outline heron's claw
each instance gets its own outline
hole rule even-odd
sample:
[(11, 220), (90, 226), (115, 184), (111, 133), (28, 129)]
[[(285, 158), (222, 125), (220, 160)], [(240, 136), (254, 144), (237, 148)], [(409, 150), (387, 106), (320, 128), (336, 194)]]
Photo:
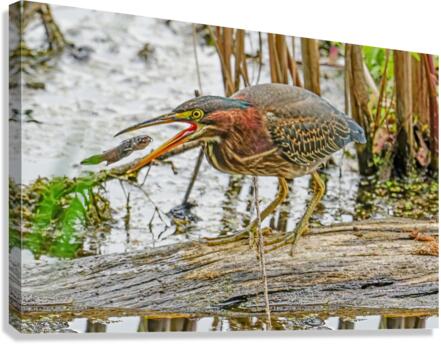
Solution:
[(294, 231), (285, 236), (281, 236), (275, 239), (268, 241), (265, 246), (270, 246), (264, 252), (267, 253), (273, 251), (289, 244), (291, 244), (290, 256), (293, 256), (295, 252), (295, 248), (298, 241), (301, 236), (307, 232), (309, 228), (307, 224), (299, 223)]
[[(258, 235), (255, 228), (244, 230), (232, 235), (230, 235), (218, 238), (204, 238), (204, 239), (208, 246), (214, 246), (227, 244), (239, 241), (244, 239), (249, 238), (249, 243), (250, 247), (255, 247), (258, 242)], [(264, 236), (271, 234), (271, 228), (266, 227), (261, 230)]]
[(221, 237), (219, 238), (204, 238), (204, 239), (208, 246), (213, 246), (222, 245), (226, 244), (231, 243), (245, 239), (249, 236), (249, 234), (248, 230), (244, 230), (235, 234)]
[[(258, 229), (255, 227), (249, 230), (250, 235), (249, 236), (249, 240), (250, 248), (257, 248), (259, 243), (259, 236)], [(262, 233), (263, 236), (267, 236), (271, 234), (272, 233), (272, 229), (269, 227), (265, 227), (261, 229)], [(264, 244), (265, 246), (265, 242), (264, 240)]]

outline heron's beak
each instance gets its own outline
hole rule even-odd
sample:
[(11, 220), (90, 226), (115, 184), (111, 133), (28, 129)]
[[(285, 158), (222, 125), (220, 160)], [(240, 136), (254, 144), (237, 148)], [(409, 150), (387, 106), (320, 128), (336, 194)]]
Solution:
[(136, 171), (148, 164), (155, 159), (166, 153), (172, 149), (186, 142), (190, 139), (191, 134), (197, 131), (198, 127), (196, 123), (187, 121), (177, 118), (175, 113), (169, 113), (140, 123), (125, 129), (117, 133), (115, 136), (143, 128), (157, 125), (175, 122), (183, 122), (191, 125), (183, 130), (173, 137), (164, 143), (159, 147), (142, 159), (128, 170), (127, 173), (131, 173)]
[(176, 114), (174, 113), (169, 113), (167, 114), (161, 115), (152, 119), (136, 124), (118, 132), (118, 133), (114, 135), (115, 137), (121, 135), (121, 134), (133, 131), (143, 128), (151, 126), (173, 122), (177, 120)]

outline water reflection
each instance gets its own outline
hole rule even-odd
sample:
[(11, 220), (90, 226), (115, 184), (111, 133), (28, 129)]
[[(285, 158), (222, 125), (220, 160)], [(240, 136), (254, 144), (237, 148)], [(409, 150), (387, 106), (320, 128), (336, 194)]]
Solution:
[(237, 229), (239, 222), (239, 215), (237, 211), (239, 196), (242, 190), (243, 185), (244, 181), (244, 176), (238, 176), (234, 175), (229, 177), (228, 184), (225, 193), (225, 197), (222, 202), (222, 207), (223, 213), (221, 221), (222, 226), (221, 227), (222, 229), (220, 233), (222, 236), (226, 234)]
[(392, 317), (382, 316), (379, 325), (379, 329), (422, 329), (426, 328), (426, 317)]
[(87, 321), (85, 333), (103, 333), (107, 332), (107, 327), (106, 323), (102, 322), (99, 322), (88, 319)]
[[(286, 232), (287, 230), (288, 220), (290, 215), (291, 209), (291, 202), (290, 198), (294, 197), (293, 196), (293, 180), (288, 180), (289, 195), (280, 206), (280, 209), (276, 226), (273, 221), (271, 222), (273, 222), (271, 227), (276, 228), (278, 232)], [(275, 220), (275, 216), (272, 219)]]
[[(267, 329), (266, 317), (222, 317), (184, 318), (150, 318), (146, 316), (139, 317), (128, 317), (112, 318), (108, 320), (86, 319), (76, 319), (70, 322), (68, 329), (80, 332), (197, 332), (249, 331), (261, 331)], [(371, 316), (358, 316), (354, 318), (338, 317), (331, 317), (327, 319), (322, 319), (318, 317), (305, 317), (301, 318), (286, 316), (286, 317), (272, 317), (272, 330), (365, 330), (388, 329), (430, 329), (438, 327), (438, 317), (419, 317), (415, 316), (407, 317)]]
[(193, 319), (183, 318), (177, 318), (155, 319), (150, 319), (147, 317), (140, 317), (140, 320), (137, 332), (170, 332), (168, 331), (176, 332), (174, 331), (189, 332), (196, 331), (197, 327), (197, 320)]
[(351, 330), (355, 329), (355, 323), (352, 319), (340, 318), (339, 317), (338, 328), (340, 330)]
[[(45, 317), (38, 319), (22, 319), (11, 313), (10, 321), (16, 328), (20, 328), (22, 333), (48, 333), (53, 332), (64, 333), (68, 332), (85, 333), (125, 333), (148, 332), (217, 332), (240, 331), (261, 331), (266, 330), (266, 317), (221, 317), (217, 316), (196, 318), (171, 318), (151, 318), (143, 316), (110, 317), (105, 319), (91, 318), (74, 318), (69, 321), (57, 318)], [(288, 315), (283, 317), (272, 316), (272, 330), (367, 330), (390, 329), (431, 329), (438, 328), (438, 316), (423, 317), (419, 316), (400, 317), (382, 316), (357, 316), (353, 318), (341, 317), (330, 317), (326, 319), (315, 316), (297, 317)]]

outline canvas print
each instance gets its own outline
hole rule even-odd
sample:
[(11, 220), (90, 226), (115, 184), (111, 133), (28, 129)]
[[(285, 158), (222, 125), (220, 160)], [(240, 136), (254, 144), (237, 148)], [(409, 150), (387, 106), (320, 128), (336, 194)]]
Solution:
[(216, 26), (205, 23), (189, 23), (24, 1), (10, 4), (9, 21), (9, 284), (10, 324), (22, 333), (158, 332), (177, 331), (211, 332), (248, 331), (430, 329), (438, 327), (438, 115), (439, 57), (429, 54)]

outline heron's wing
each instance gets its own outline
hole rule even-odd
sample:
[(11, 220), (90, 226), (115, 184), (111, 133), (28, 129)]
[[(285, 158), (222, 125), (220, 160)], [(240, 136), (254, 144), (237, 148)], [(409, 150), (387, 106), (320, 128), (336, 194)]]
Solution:
[(268, 125), (268, 129), (274, 143), (285, 158), (298, 165), (303, 166), (309, 166), (325, 159), (335, 152), (341, 149), (344, 145), (350, 141), (350, 130), (344, 119), (330, 115), (329, 117), (323, 116), (306, 115), (290, 117), (285, 116), (281, 118), (273, 117), (269, 114)]
[(231, 97), (247, 100), (260, 110), (265, 116), (267, 120), (267, 127), (274, 143), (279, 149), (283, 156), (292, 162), (301, 166), (309, 166), (326, 158), (351, 141), (351, 130), (348, 123), (349, 118), (324, 99), (309, 91), (302, 88), (281, 84), (262, 84), (241, 90)]

